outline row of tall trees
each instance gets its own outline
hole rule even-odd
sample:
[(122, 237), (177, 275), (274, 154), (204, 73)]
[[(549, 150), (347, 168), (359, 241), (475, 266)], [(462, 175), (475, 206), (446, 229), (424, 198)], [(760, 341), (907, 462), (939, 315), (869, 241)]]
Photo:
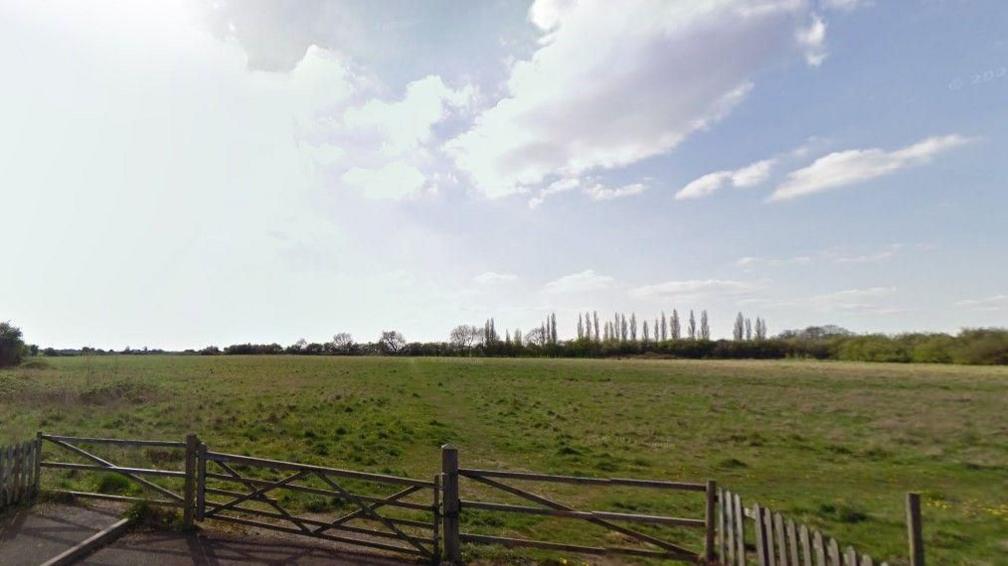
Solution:
[(761, 318), (757, 317), (754, 324), (752, 319), (743, 315), (740, 311), (736, 318), (733, 329), (733, 340), (738, 341), (765, 340), (767, 337), (767, 329), (765, 321)]
[(696, 340), (710, 340), (711, 335), (707, 311), (702, 309), (698, 325), (694, 310), (690, 310), (684, 328), (677, 309), (673, 309), (670, 317), (663, 311), (651, 321), (647, 319), (638, 319), (636, 313), (631, 313), (628, 318), (625, 313), (615, 313), (610, 320), (600, 321), (597, 311), (579, 313), (577, 327), (577, 340), (604, 343), (616, 342), (621, 343), (649, 343), (683, 339)]

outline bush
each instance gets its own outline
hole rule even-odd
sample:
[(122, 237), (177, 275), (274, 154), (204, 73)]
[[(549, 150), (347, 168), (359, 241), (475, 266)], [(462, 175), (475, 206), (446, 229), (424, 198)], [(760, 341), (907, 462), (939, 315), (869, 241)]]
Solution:
[(0, 367), (14, 366), (20, 364), (25, 351), (25, 345), (22, 339), (22, 333), (20, 329), (12, 325), (8, 322), (0, 322)]

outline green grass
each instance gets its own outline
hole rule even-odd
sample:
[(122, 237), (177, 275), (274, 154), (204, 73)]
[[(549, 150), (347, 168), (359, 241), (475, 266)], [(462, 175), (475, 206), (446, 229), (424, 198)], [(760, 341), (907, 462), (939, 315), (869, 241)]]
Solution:
[[(439, 470), (439, 445), (456, 443), (464, 467), (519, 469), (558, 473), (700, 481), (711, 478), (754, 501), (789, 514), (894, 565), (905, 555), (903, 493), (914, 489), (925, 494), (925, 536), (929, 558), (933, 564), (1002, 564), (1008, 551), (1008, 368), (803, 362), (277, 357), (162, 357), (53, 358), (39, 367), (0, 371), (0, 440), (31, 437), (39, 429), (53, 433), (177, 439), (194, 430), (214, 449), (333, 466), (430, 478)], [(534, 489), (585, 508), (702, 516), (702, 499), (629, 490), (591, 489), (538, 485)], [(558, 540), (624, 545), (628, 542), (576, 521), (469, 511), (464, 514), (467, 528), (488, 533)], [(47, 484), (94, 488), (105, 482), (91, 474), (74, 473), (46, 479)], [(180, 467), (176, 453), (150, 450), (135, 458), (149, 465)], [(339, 502), (292, 496), (286, 503), (312, 512), (333, 509)], [(674, 532), (672, 536), (696, 548), (698, 532)], [(463, 496), (478, 493), (466, 482)], [(113, 483), (104, 487), (121, 492), (126, 487)], [(496, 501), (518, 502), (507, 496), (493, 496)]]

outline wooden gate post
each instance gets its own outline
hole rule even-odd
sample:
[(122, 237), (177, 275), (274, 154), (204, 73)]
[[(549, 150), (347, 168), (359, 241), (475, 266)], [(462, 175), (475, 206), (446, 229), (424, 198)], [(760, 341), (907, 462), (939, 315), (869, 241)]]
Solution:
[(459, 535), (460, 531), (459, 518), (460, 504), (459, 495), (458, 456), (457, 448), (449, 444), (444, 444), (442, 448), (442, 471), (443, 525), (444, 551), (446, 560), (453, 565), (461, 564), (461, 556)]
[(186, 437), (185, 470), (184, 498), (183, 517), (183, 527), (190, 530), (193, 526), (193, 514), (195, 505), (196, 463), (196, 454), (199, 442), (195, 433), (188, 433)]
[(704, 557), (707, 564), (714, 564), (716, 559), (715, 548), (716, 516), (717, 483), (713, 480), (707, 480), (706, 485), (705, 535)]
[(196, 508), (196, 521), (204, 521), (205, 505), (206, 483), (207, 463), (206, 458), (207, 446), (204, 442), (200, 441), (198, 446), (197, 463)]
[(906, 493), (906, 513), (910, 558), (910, 566), (925, 566), (923, 535), (922, 530), (922, 520), (920, 504), (920, 494), (916, 493)]

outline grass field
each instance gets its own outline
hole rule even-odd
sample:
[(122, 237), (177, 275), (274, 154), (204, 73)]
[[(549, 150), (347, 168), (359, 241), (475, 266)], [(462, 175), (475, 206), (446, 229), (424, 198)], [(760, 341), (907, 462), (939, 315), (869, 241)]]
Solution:
[[(931, 564), (1008, 564), (1008, 368), (803, 362), (279, 357), (112, 357), (47, 358), (40, 367), (0, 371), (0, 432), (4, 440), (32, 437), (38, 429), (54, 433), (143, 438), (178, 438), (195, 430), (213, 449), (427, 478), (439, 471), (439, 446), (447, 441), (458, 445), (462, 465), (576, 474), (702, 481), (710, 477), (748, 498), (800, 518), (882, 560), (906, 556), (903, 514), (904, 491), (924, 492), (925, 539)], [(594, 508), (701, 513), (702, 502), (657, 498), (650, 493), (540, 489)], [(488, 513), (469, 513), (470, 528), (498, 534), (576, 539), (590, 535), (579, 522), (524, 516), (502, 518)], [(64, 484), (91, 480), (71, 476)]]

